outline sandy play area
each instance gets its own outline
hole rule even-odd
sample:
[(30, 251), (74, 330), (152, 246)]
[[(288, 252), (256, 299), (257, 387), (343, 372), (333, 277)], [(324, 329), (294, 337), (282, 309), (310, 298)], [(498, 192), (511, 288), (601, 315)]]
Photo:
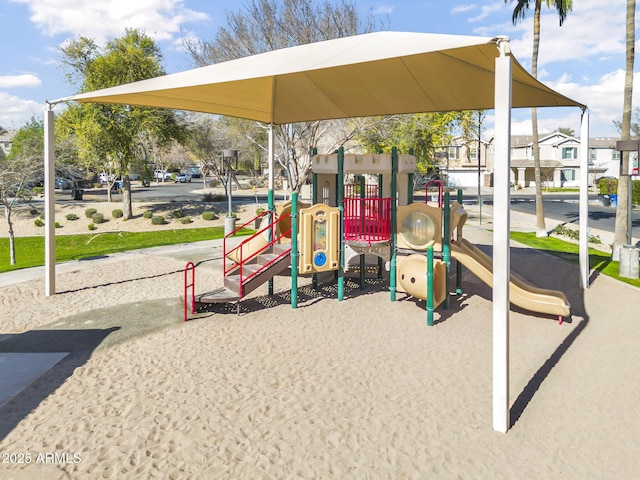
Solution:
[[(491, 395), (492, 308), (490, 288), (465, 271), (463, 295), (452, 299), (450, 310), (437, 309), (435, 327), (427, 327), (424, 303), (402, 297), (391, 303), (385, 282), (370, 281), (363, 291), (350, 280), (344, 301), (337, 302), (333, 283), (323, 284), (317, 293), (303, 283), (296, 311), (289, 304), (288, 277), (278, 277), (274, 298), (262, 286), (242, 307), (241, 313), (204, 312), (192, 321), (182, 323), (182, 267), (193, 252), (188, 249), (126, 255), (106, 261), (82, 262), (57, 277), (57, 296), (44, 298), (44, 278), (0, 287), (0, 352), (24, 351), (53, 352), (58, 346), (72, 353), (0, 409), (0, 479), (95, 479), (99, 478), (244, 479), (631, 479), (640, 472), (640, 379), (637, 374), (640, 356), (639, 290), (600, 276), (584, 294), (578, 287), (578, 268), (516, 244), (512, 250), (512, 268), (539, 286), (565, 290), (573, 306), (574, 316), (561, 326), (551, 317), (515, 309), (510, 326), (512, 429), (505, 435), (492, 430)], [(198, 260), (197, 285), (202, 289), (221, 285), (220, 247), (213, 246), (208, 261)], [(470, 225), (466, 230), (470, 240), (484, 248), (492, 242), (488, 231)]]

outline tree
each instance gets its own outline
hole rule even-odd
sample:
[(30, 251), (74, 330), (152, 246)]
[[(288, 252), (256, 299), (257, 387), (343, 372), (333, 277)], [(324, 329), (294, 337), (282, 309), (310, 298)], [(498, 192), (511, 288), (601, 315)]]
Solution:
[(450, 144), (453, 130), (464, 129), (463, 125), (471, 123), (471, 112), (459, 112), (428, 113), (407, 115), (396, 115), (359, 120), (364, 123), (357, 130), (356, 139), (366, 150), (374, 152), (383, 151), (389, 152), (394, 145), (402, 152), (408, 152), (411, 148), (416, 158), (417, 167), (419, 174), (425, 174), (435, 168), (435, 153), (437, 149)]
[[(186, 42), (185, 46), (199, 67), (278, 49), (373, 31), (374, 25), (370, 16), (363, 22), (358, 15), (356, 4), (345, 0), (337, 2), (306, 0), (250, 0), (241, 11), (227, 13), (226, 26), (219, 29), (213, 41)], [(277, 145), (276, 159), (286, 171), (294, 190), (299, 190), (306, 181), (310, 168), (310, 150), (318, 145), (320, 137), (330, 133), (334, 135), (341, 134), (342, 138), (333, 139), (323, 148), (333, 148), (333, 144), (343, 144), (355, 135), (354, 123), (344, 120), (310, 122), (276, 126), (274, 132)], [(263, 142), (254, 144), (253, 156), (260, 150), (267, 150)], [(244, 132), (255, 131), (252, 126), (239, 129)], [(262, 126), (258, 129), (264, 133), (266, 127)], [(260, 138), (267, 139), (263, 133)]]
[(12, 219), (13, 208), (16, 204), (30, 200), (33, 193), (32, 187), (43, 175), (44, 139), (44, 128), (42, 122), (33, 119), (18, 131), (12, 141), (12, 149), (6, 157), (0, 157), (0, 203), (3, 207), (9, 238), (9, 245), (10, 265), (16, 265), (15, 235)]
[[(621, 140), (631, 140), (631, 120), (633, 85), (634, 52), (635, 42), (635, 0), (627, 0), (625, 37), (626, 45), (626, 59), (625, 82), (623, 100), (623, 110), (621, 128)], [(628, 231), (628, 214), (627, 207), (630, 193), (628, 181), (618, 181), (618, 202), (616, 213), (612, 259), (619, 260), (621, 247), (626, 243)], [(629, 151), (622, 151), (621, 158), (620, 179), (626, 179), (629, 174)]]
[[(155, 149), (168, 149), (174, 140), (183, 140), (183, 131), (172, 110), (123, 105), (101, 104), (83, 104), (72, 106), (64, 112), (66, 123), (78, 137), (81, 158), (107, 172), (122, 177), (124, 215), (128, 218), (132, 217), (131, 192), (129, 174), (134, 164), (145, 165), (150, 161), (149, 152)], [(93, 40), (82, 37), (71, 41), (62, 48), (63, 62), (69, 72), (67, 76), (70, 81), (80, 83), (81, 92), (90, 91), (159, 76), (165, 73), (161, 65), (162, 57), (159, 49), (151, 38), (136, 30), (127, 30), (124, 37), (109, 41), (104, 49), (100, 49)], [(111, 181), (108, 185), (110, 201)]]
[[(544, 213), (544, 208), (542, 194), (542, 179), (540, 162), (539, 141), (538, 132), (537, 109), (532, 107), (532, 127), (536, 205), (536, 226), (537, 230), (536, 235), (539, 237), (547, 236)], [(534, 5), (533, 33), (533, 47), (531, 73), (534, 78), (537, 78), (538, 57), (540, 37), (540, 17), (543, 0), (504, 0), (506, 2), (516, 2), (512, 17), (512, 23), (515, 25), (524, 19), (532, 4)], [(558, 14), (560, 27), (562, 26), (568, 13), (572, 8), (572, 0), (544, 0), (549, 8), (554, 7)]]

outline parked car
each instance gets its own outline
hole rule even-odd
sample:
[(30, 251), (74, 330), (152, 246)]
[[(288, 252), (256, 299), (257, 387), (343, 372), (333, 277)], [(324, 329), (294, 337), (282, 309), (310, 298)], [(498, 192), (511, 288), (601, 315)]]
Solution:
[(154, 177), (157, 182), (171, 181), (172, 176), (171, 172), (170, 172), (163, 170), (156, 170), (154, 173)]
[(181, 173), (177, 174), (174, 180), (175, 183), (184, 183), (188, 182), (190, 183), (192, 178), (190, 174), (184, 173)]
[(69, 189), (73, 186), (73, 182), (71, 180), (64, 178), (60, 177), (56, 177), (55, 180), (55, 188), (58, 189), (65, 190)]
[(104, 184), (110, 182), (111, 182), (115, 179), (115, 175), (116, 174), (103, 172), (99, 174), (99, 183)]

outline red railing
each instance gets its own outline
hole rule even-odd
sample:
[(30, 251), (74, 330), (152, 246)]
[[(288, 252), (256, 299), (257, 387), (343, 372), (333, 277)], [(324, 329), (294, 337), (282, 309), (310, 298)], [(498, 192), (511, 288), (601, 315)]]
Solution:
[[(195, 267), (194, 263), (190, 261), (186, 265), (184, 271), (184, 314), (183, 321), (187, 321), (188, 315), (188, 310), (187, 308), (189, 295), (188, 294), (188, 289), (191, 288), (191, 314), (195, 313)], [(188, 284), (188, 273), (191, 272), (191, 280)]]
[(366, 243), (368, 244), (385, 242), (389, 241), (391, 234), (391, 198), (345, 198), (343, 203), (344, 207), (344, 236), (346, 241)]
[(425, 203), (429, 204), (428, 203), (429, 195), (429, 188), (432, 184), (436, 184), (438, 191), (438, 207), (441, 208), (443, 207), (443, 195), (444, 189), (441, 181), (437, 179), (433, 179), (428, 182), (425, 186)]
[[(225, 236), (223, 242), (224, 261), (223, 270), (225, 276), (238, 270), (240, 287), (239, 296), (241, 299), (243, 295), (243, 285), (248, 281), (278, 261), (289, 253), (291, 249), (286, 249), (281, 252), (275, 257), (261, 266), (259, 270), (245, 275), (244, 265), (261, 254), (267, 251), (280, 242), (282, 238), (290, 238), (291, 234), (290, 219), (290, 214), (283, 215), (274, 221), (270, 221), (273, 217), (273, 212), (265, 211), (237, 228)], [(258, 230), (256, 233), (242, 241), (234, 247), (228, 250), (227, 240), (234, 235), (240, 230), (262, 218), (269, 217), (268, 225)], [(257, 247), (250, 253), (246, 254), (247, 247), (250, 242), (259, 242), (259, 238), (265, 238), (270, 236), (271, 240), (265, 240), (264, 244)], [(288, 230), (279, 232), (276, 236), (276, 225), (283, 224), (286, 220), (289, 224)], [(235, 257), (237, 261), (232, 260), (228, 257)]]

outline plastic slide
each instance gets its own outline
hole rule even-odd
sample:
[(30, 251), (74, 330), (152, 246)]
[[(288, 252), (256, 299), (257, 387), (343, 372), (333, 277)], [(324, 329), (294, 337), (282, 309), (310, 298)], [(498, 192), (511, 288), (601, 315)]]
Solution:
[[(512, 274), (510, 278), (510, 302), (519, 307), (527, 310), (545, 314), (555, 315), (567, 318), (570, 314), (570, 306), (565, 294), (559, 291), (539, 288), (531, 285), (516, 274)], [(451, 255), (485, 283), (493, 288), (493, 272), (492, 259), (478, 248), (464, 239), (460, 239), (451, 245)]]
[(232, 251), (227, 257), (232, 261), (236, 263), (240, 263), (240, 259), (246, 260), (250, 258), (265, 249), (269, 242), (265, 231), (247, 239), (242, 242), (240, 247)]
[[(414, 254), (402, 259), (397, 268), (399, 286), (401, 290), (412, 296), (423, 300), (427, 300), (427, 280), (426, 276), (427, 268), (427, 259), (425, 255), (418, 254)], [(434, 260), (434, 308), (444, 301), (446, 296), (446, 264), (442, 261), (438, 260)]]

